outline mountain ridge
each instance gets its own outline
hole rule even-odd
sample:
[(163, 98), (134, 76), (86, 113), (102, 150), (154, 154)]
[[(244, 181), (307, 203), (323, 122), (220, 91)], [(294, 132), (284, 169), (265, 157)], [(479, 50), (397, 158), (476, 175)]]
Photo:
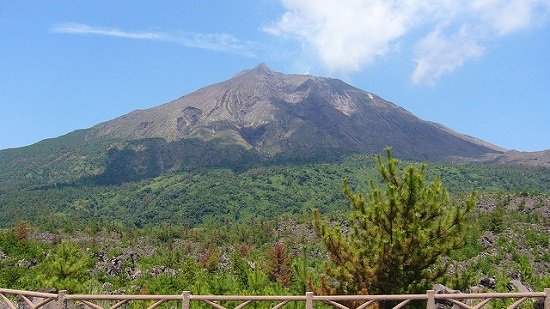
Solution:
[[(332, 160), (349, 153), (382, 153), (385, 147), (392, 147), (395, 157), (424, 161), (481, 162), (522, 162), (514, 152), (514, 160), (507, 160), (505, 149), (455, 131), (442, 125), (420, 119), (405, 109), (374, 94), (354, 87), (338, 79), (276, 72), (263, 63), (252, 69), (241, 71), (228, 80), (204, 87), (167, 103), (147, 109), (137, 110), (91, 127), (21, 148), (0, 150), (0, 175), (4, 180), (0, 184), (1, 189), (17, 178), (20, 183), (44, 184), (88, 179), (102, 183), (120, 183), (152, 177), (175, 171), (215, 167), (228, 167), (238, 170), (245, 170), (260, 163), (316, 162)], [(532, 165), (544, 161), (532, 159), (525, 162)]]
[[(228, 80), (205, 87), (165, 104), (145, 110), (138, 110), (98, 125), (92, 128), (92, 134), (126, 139), (163, 138), (170, 141), (193, 137), (205, 140), (223, 138), (231, 140), (249, 149), (253, 148), (270, 157), (282, 150), (281, 142), (295, 134), (298, 128), (308, 128), (323, 132), (325, 139), (330, 139), (329, 147), (347, 147), (378, 152), (392, 143), (397, 144), (413, 126), (426, 126), (420, 130), (434, 138), (440, 136), (439, 140), (459, 138), (454, 143), (462, 141), (463, 145), (472, 149), (461, 151), (457, 149), (436, 155), (438, 161), (454, 155), (469, 157), (482, 155), (487, 152), (505, 152), (502, 148), (461, 135), (439, 125), (435, 126), (418, 118), (404, 109), (373, 94), (351, 86), (337, 79), (275, 72), (263, 63), (250, 70), (244, 70)], [(365, 133), (375, 131), (380, 137), (382, 130), (399, 132), (400, 136), (388, 136), (378, 143), (373, 133), (367, 139), (361, 138), (357, 132)], [(412, 159), (432, 159), (433, 153), (419, 154), (412, 150), (402, 150), (398, 144), (395, 150)], [(324, 125), (335, 125), (330, 133)]]

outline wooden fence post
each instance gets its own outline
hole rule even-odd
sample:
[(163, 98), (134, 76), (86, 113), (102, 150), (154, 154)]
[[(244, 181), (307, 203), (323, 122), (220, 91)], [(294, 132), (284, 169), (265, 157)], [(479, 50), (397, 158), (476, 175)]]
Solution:
[(427, 293), (428, 298), (427, 303), (427, 309), (434, 309), (435, 307), (435, 291), (433, 290), (428, 290)]
[(312, 292), (306, 292), (306, 309), (312, 309), (314, 308), (313, 299), (314, 293)]
[(182, 296), (183, 297), (182, 302), (182, 309), (190, 309), (190, 291), (183, 291)]
[(67, 308), (67, 304), (66, 297), (67, 291), (65, 290), (61, 290), (58, 292), (57, 303), (57, 309), (65, 309)]
[(544, 309), (550, 309), (550, 288), (545, 288), (544, 290), (545, 294), (544, 307)]

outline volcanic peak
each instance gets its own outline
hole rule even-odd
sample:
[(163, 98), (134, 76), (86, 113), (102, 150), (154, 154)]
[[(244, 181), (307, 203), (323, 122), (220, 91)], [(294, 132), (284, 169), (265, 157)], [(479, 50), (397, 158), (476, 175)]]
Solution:
[(143, 111), (137, 111), (102, 124), (97, 128), (112, 137), (134, 140), (160, 138), (170, 142), (194, 138), (206, 141), (217, 140), (241, 146), (269, 157), (282, 153), (289, 152), (299, 155), (310, 152), (314, 149), (339, 153), (354, 151), (380, 153), (386, 146), (392, 146), (396, 155), (419, 160), (440, 160), (450, 157), (476, 157), (489, 152), (499, 152), (496, 147), (478, 142), (460, 134), (451, 133), (443, 127), (420, 119), (404, 109), (375, 95), (352, 86), (338, 79), (275, 72), (263, 62), (252, 69), (243, 71), (226, 81), (205, 87), (166, 104)]

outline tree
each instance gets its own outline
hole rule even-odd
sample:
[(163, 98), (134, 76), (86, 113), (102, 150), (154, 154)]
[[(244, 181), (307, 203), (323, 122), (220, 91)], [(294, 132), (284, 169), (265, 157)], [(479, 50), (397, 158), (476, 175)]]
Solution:
[(45, 261), (41, 265), (41, 271), (38, 279), (41, 281), (43, 287), (54, 287), (59, 290), (65, 289), (70, 293), (85, 292), (89, 281), (91, 279), (89, 271), (92, 262), (90, 258), (83, 253), (77, 244), (70, 242), (61, 242), (53, 252), (49, 254)]
[(21, 241), (25, 241), (28, 239), (29, 233), (30, 232), (29, 225), (26, 221), (22, 220), (18, 221), (14, 229), (18, 239)]
[(327, 264), (325, 273), (328, 278), (321, 278), (324, 293), (341, 294), (395, 294), (424, 293), (431, 283), (444, 274), (450, 262), (440, 258), (449, 254), (451, 250), (464, 246), (463, 228), (468, 215), (475, 205), (475, 191), (461, 203), (452, 202), (438, 175), (433, 182), (426, 184), (423, 176), (427, 165), (423, 164), (418, 168), (412, 165), (405, 167), (402, 178), (398, 174), (398, 161), (392, 157), (390, 148), (386, 148), (387, 164), (383, 163), (381, 156), (377, 155), (378, 171), (385, 185), (384, 192), (376, 186), (374, 180), (370, 180), (370, 192), (365, 196), (353, 193), (345, 178), (343, 191), (350, 203), (352, 210), (349, 220), (349, 232), (345, 232), (338, 226), (331, 226), (328, 221), (322, 220), (318, 210), (314, 210), (314, 227), (317, 234), (322, 240), (329, 254), (330, 263)]
[(267, 252), (267, 272), (270, 276), (273, 281), (280, 282), (284, 287), (288, 287), (291, 282), (291, 267), (290, 258), (287, 253), (287, 247), (282, 243), (276, 242), (278, 243), (274, 243), (273, 248)]

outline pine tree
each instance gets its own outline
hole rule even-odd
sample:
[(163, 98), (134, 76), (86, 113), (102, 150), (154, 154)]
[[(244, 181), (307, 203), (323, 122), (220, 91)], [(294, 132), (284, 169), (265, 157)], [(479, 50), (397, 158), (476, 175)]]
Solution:
[(387, 164), (383, 163), (381, 156), (377, 157), (379, 173), (385, 185), (384, 192), (376, 186), (374, 180), (370, 181), (370, 192), (365, 196), (353, 193), (349, 186), (348, 181), (344, 179), (344, 193), (350, 202), (352, 210), (349, 220), (350, 231), (345, 234), (339, 226), (331, 226), (327, 221), (322, 220), (319, 212), (314, 210), (314, 226), (317, 234), (322, 240), (329, 254), (330, 262), (326, 266), (326, 278), (322, 278), (324, 292), (335, 294), (398, 294), (423, 293), (438, 278), (444, 274), (449, 263), (440, 258), (449, 254), (451, 250), (464, 246), (463, 228), (468, 215), (475, 205), (475, 191), (461, 203), (452, 202), (438, 175), (433, 182), (426, 184), (423, 176), (427, 165), (423, 164), (418, 168), (412, 165), (405, 168), (401, 178), (398, 174), (398, 161), (391, 156), (391, 148), (387, 148)]
[(267, 272), (270, 276), (273, 281), (280, 282), (284, 287), (288, 287), (291, 282), (291, 267), (290, 258), (288, 255), (286, 246), (282, 243), (276, 242), (278, 243), (274, 243), (273, 247), (267, 254)]
[(89, 271), (91, 259), (82, 252), (80, 247), (76, 244), (71, 242), (61, 242), (53, 252), (49, 254), (45, 261), (39, 266), (41, 269), (38, 279), (41, 283), (43, 287), (54, 287), (59, 290), (65, 289), (70, 293), (81, 293), (85, 291), (91, 278)]

